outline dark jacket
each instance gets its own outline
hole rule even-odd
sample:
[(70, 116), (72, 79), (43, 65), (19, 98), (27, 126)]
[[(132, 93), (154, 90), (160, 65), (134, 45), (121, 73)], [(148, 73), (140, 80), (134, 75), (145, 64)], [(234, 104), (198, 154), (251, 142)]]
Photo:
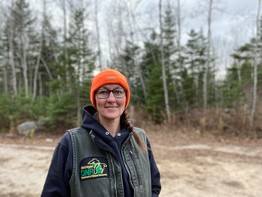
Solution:
[[(105, 154), (110, 155), (114, 158), (114, 161), (118, 161), (119, 166), (121, 174), (121, 178), (119, 179), (118, 184), (122, 185), (125, 197), (134, 196), (134, 186), (132, 182), (132, 178), (129, 177), (130, 171), (125, 161), (123, 161), (122, 145), (132, 137), (132, 135), (126, 127), (122, 129), (119, 135), (112, 137), (98, 121), (94, 117), (96, 110), (92, 106), (88, 106), (83, 109), (83, 121), (81, 127), (88, 135), (89, 136), (93, 136), (92, 139), (95, 147), (101, 149)], [(60, 141), (55, 150), (51, 163), (44, 187), (41, 196), (45, 197), (50, 196), (71, 196), (72, 179), (75, 174), (73, 176), (73, 158), (72, 135), (70, 135), (70, 132), (66, 132)], [(146, 137), (147, 146), (149, 147), (148, 156), (150, 165), (151, 177), (152, 196), (157, 196), (160, 192), (161, 188), (160, 181), (160, 176), (159, 171), (156, 165), (150, 146), (149, 140)], [(83, 174), (78, 178), (88, 179), (90, 174)], [(93, 179), (88, 180), (89, 182), (93, 180), (98, 180), (97, 177), (92, 177)], [(82, 161), (86, 164), (89, 161), (85, 160)], [(108, 174), (109, 177), (113, 175)], [(80, 161), (80, 167), (82, 164)], [(138, 165), (137, 168), (141, 168)], [(71, 185), (69, 184), (71, 179)], [(83, 167), (84, 169), (88, 167)]]

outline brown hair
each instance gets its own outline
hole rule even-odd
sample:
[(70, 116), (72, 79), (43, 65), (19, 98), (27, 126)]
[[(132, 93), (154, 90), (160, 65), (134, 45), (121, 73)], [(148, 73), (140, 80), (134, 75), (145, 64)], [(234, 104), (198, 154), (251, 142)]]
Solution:
[(121, 126), (121, 127), (125, 127), (129, 128), (130, 132), (133, 132), (134, 137), (137, 143), (141, 149), (143, 151), (147, 151), (148, 149), (144, 141), (142, 140), (140, 135), (135, 131), (133, 126), (129, 120), (128, 115), (126, 111), (126, 109), (121, 116), (120, 118)]

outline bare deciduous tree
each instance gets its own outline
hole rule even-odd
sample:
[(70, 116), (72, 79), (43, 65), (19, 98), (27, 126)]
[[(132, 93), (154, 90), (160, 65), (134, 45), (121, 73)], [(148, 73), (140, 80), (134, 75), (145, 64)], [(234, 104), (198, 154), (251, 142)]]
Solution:
[(98, 0), (95, 0), (95, 19), (96, 35), (97, 40), (98, 56), (98, 60), (99, 64), (98, 66), (101, 71), (103, 67), (102, 64), (102, 52), (100, 40), (101, 40), (100, 35), (100, 28), (98, 16)]
[[(177, 56), (178, 62), (177, 60), (179, 71), (179, 75), (182, 76), (183, 68), (183, 66), (181, 60), (182, 59), (181, 54), (181, 20), (181, 12), (180, 0), (177, 0), (176, 16), (177, 34), (176, 38), (177, 48)], [(184, 91), (183, 89), (181, 80), (180, 79), (179, 90), (177, 90), (177, 88), (175, 80), (173, 80), (174, 93), (175, 92), (177, 96), (177, 101), (182, 104), (180, 97), (180, 96), (184, 97)], [(179, 93), (180, 91), (180, 95)]]
[[(67, 35), (67, 22), (68, 24), (67, 17), (67, 13), (68, 15), (67, 11), (66, 2), (67, 2), (66, 0), (62, 0), (62, 4), (63, 16), (63, 46), (64, 62), (63, 60), (64, 67), (68, 68), (69, 67), (67, 63), (68, 56), (67, 51), (67, 41), (66, 43)], [(70, 82), (68, 70), (70, 69), (66, 69), (66, 78), (68, 83), (67, 84), (71, 83)]]
[(250, 123), (251, 127), (254, 132), (254, 136), (256, 139), (256, 132), (254, 128), (254, 120), (256, 112), (257, 98), (257, 88), (258, 78), (257, 80), (258, 74), (258, 65), (261, 64), (261, 59), (262, 55), (261, 48), (261, 29), (260, 25), (261, 23), (260, 16), (261, 4), (261, 0), (258, 0), (258, 6), (256, 22), (256, 30), (257, 32), (256, 37), (256, 41), (254, 49), (254, 54), (253, 73), (253, 94), (251, 114), (250, 119)]
[(163, 34), (162, 17), (162, 0), (159, 0), (159, 16), (160, 34), (160, 46), (161, 56), (162, 74), (162, 78), (164, 94), (165, 104), (165, 108), (167, 117), (169, 124), (171, 121), (171, 116), (169, 104), (169, 100), (167, 84), (166, 73), (166, 68), (164, 56), (163, 39)]
[(208, 108), (207, 107), (207, 100), (208, 82), (208, 74), (210, 66), (211, 58), (211, 30), (212, 16), (213, 4), (213, 0), (209, 0), (208, 17), (208, 26), (207, 43), (207, 60), (206, 60), (204, 76), (203, 81), (203, 99), (204, 109)]
[(40, 41), (38, 42), (40, 42), (38, 54), (35, 68), (34, 72), (33, 87), (33, 96), (32, 100), (34, 101), (36, 99), (37, 91), (37, 81), (39, 74), (39, 68), (42, 52), (43, 35), (44, 33), (44, 21), (47, 16), (46, 13), (46, 0), (43, 0), (43, 16), (42, 21), (43, 19), (42, 26)]
[[(8, 31), (8, 35), (9, 53), (9, 63), (11, 67), (12, 73), (12, 85), (14, 96), (16, 97), (18, 93), (17, 87), (17, 83), (16, 70), (14, 59), (14, 48), (13, 44), (14, 34), (14, 22), (15, 22), (12, 16), (10, 16), (9, 23)], [(14, 4), (13, 0), (11, 4), (11, 8), (13, 11)]]
[[(137, 22), (136, 10), (141, 2), (141, 0), (137, 0), (139, 1), (129, 2), (131, 1), (126, 1), (126, 5), (128, 10), (128, 22), (129, 30), (128, 34), (130, 35), (130, 39), (133, 47), (134, 46), (139, 42), (138, 36), (139, 38), (139, 33), (138, 29), (139, 29)], [(141, 84), (144, 97), (146, 98), (146, 86), (141, 67), (139, 60), (137, 56), (135, 56), (132, 63), (134, 68), (133, 71), (134, 71), (134, 75), (137, 75), (139, 79)], [(136, 52), (132, 53), (135, 54), (135, 53)]]

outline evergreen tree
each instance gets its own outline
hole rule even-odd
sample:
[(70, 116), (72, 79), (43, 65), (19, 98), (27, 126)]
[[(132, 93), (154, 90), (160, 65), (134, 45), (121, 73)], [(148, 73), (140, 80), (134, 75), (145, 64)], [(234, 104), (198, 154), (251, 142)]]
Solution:
[[(250, 98), (252, 86), (253, 78), (253, 67), (254, 53), (255, 47), (257, 40), (253, 38), (250, 42), (245, 44), (237, 49), (235, 51), (232, 55), (234, 62), (227, 70), (227, 74), (224, 83), (223, 87), (225, 98), (224, 102), (227, 107), (235, 107), (247, 102), (250, 103)], [(262, 69), (261, 64), (258, 67), (258, 86), (261, 87), (262, 83)]]
[(55, 29), (52, 26), (50, 22), (50, 18), (46, 15), (43, 16), (41, 37), (42, 41), (42, 48), (41, 52), (40, 57), (39, 75), (41, 75), (41, 79), (39, 79), (39, 86), (42, 86), (41, 90), (39, 90), (39, 95), (42, 96), (49, 96), (51, 95), (51, 91), (50, 86), (52, 87), (53, 82), (55, 85), (58, 76), (59, 74), (57, 71), (56, 67), (58, 64), (59, 59), (58, 59), (61, 49), (58, 42), (57, 37), (57, 33)]
[[(186, 78), (184, 80), (185, 96), (188, 103), (188, 107), (201, 107), (203, 103), (203, 76), (205, 72), (206, 67), (205, 67), (207, 59), (207, 40), (201, 31), (198, 33), (193, 30), (189, 31), (189, 37), (188, 41), (186, 45), (185, 54), (185, 60), (186, 70), (184, 73)], [(207, 85), (208, 95), (208, 104), (214, 104), (215, 100), (215, 72), (213, 64), (214, 64), (214, 58), (211, 57), (207, 75), (207, 79), (208, 83)]]
[[(174, 61), (176, 49), (175, 43), (174, 43), (176, 35), (175, 22), (175, 18), (172, 12), (171, 6), (168, 6), (167, 10), (165, 12), (163, 24), (163, 38), (164, 52), (166, 64), (167, 64), (170, 71), (172, 68), (172, 60)], [(174, 67), (173, 69), (175, 69)]]
[(160, 50), (158, 38), (157, 34), (154, 31), (151, 35), (151, 40), (148, 40), (150, 41), (144, 43), (144, 54), (142, 60), (141, 67), (144, 79), (145, 79), (146, 87), (146, 96), (144, 104), (145, 109), (151, 114), (151, 116), (152, 120), (156, 123), (160, 123), (164, 120), (165, 116), (165, 110), (163, 106), (164, 100), (164, 94), (162, 81), (161, 77), (162, 75), (161, 68), (162, 70), (160, 59)]
[[(141, 50), (139, 46), (135, 45), (131, 42), (127, 41), (126, 45), (123, 51), (120, 55), (120, 62), (124, 63), (122, 64), (119, 70), (124, 73), (128, 80), (132, 91), (131, 90), (132, 96), (132, 101), (135, 103), (139, 103), (142, 95), (142, 98), (145, 98), (146, 94), (143, 90), (144, 79), (140, 77), (142, 75), (140, 67), (140, 62)], [(135, 96), (137, 95), (141, 95), (139, 97)]]
[(189, 38), (186, 45), (185, 54), (186, 62), (185, 60), (186, 67), (186, 71), (184, 71), (184, 76), (185, 78), (183, 79), (184, 83), (186, 99), (188, 104), (188, 107), (201, 107), (203, 80), (202, 82), (204, 71), (204, 66), (206, 62), (206, 40), (201, 32), (199, 33), (198, 33), (193, 30), (192, 29), (189, 33)]
[(183, 90), (181, 84), (181, 71), (178, 65), (177, 47), (175, 44), (175, 42), (177, 34), (176, 28), (175, 17), (172, 11), (172, 7), (169, 3), (168, 6), (165, 12), (164, 17), (162, 30), (163, 32), (163, 43), (164, 59), (166, 67), (167, 79), (168, 88), (170, 105), (173, 109), (178, 109), (178, 106), (181, 106), (181, 102), (176, 102), (178, 101), (182, 101)]

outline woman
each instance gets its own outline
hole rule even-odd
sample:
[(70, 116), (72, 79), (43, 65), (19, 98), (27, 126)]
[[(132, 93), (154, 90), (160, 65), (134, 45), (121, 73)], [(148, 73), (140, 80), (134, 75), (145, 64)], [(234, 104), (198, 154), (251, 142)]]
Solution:
[(134, 197), (145, 197), (158, 196), (161, 190), (160, 179), (160, 174), (155, 162), (150, 146), (149, 142), (144, 131), (139, 128), (133, 128), (128, 121), (125, 109), (128, 107), (130, 99), (130, 89), (126, 77), (116, 70), (110, 69), (105, 69), (93, 78), (90, 93), (90, 98), (92, 105), (88, 106), (83, 109), (83, 121), (80, 127), (72, 129), (65, 133), (58, 144), (54, 153), (44, 187), (42, 193), (42, 197), (52, 196), (53, 197), (65, 196), (80, 197), (102, 197), (106, 196), (111, 197)]

